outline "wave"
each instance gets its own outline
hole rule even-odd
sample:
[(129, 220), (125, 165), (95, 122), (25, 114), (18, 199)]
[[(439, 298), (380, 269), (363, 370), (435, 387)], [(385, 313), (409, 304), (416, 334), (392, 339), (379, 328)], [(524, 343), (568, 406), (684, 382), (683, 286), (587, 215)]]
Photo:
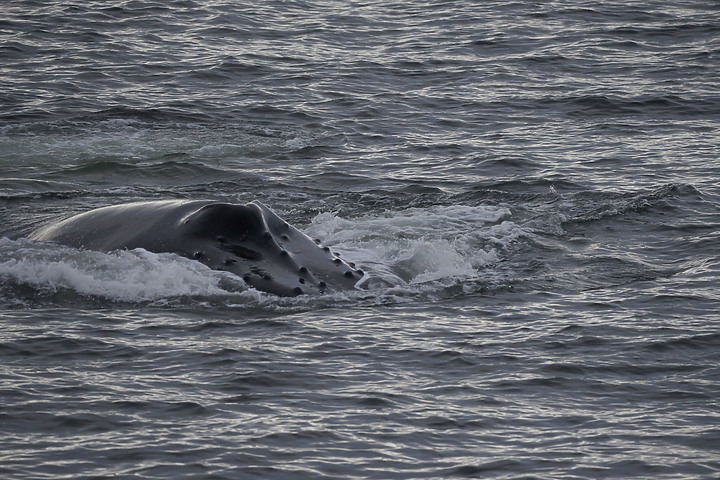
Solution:
[(554, 111), (564, 111), (570, 116), (647, 116), (658, 115), (683, 117), (714, 116), (720, 108), (720, 104), (716, 98), (712, 97), (681, 95), (666, 93), (633, 96), (611, 95), (605, 93), (542, 99), (537, 103), (540, 107), (545, 109), (549, 108)]
[(245, 122), (230, 124), (179, 122), (175, 114), (153, 110), (141, 111), (116, 109), (92, 115), (61, 120), (37, 122), (22, 122), (0, 128), (0, 148), (3, 152), (0, 163), (5, 182), (33, 175), (30, 192), (48, 191), (37, 182), (52, 182), (69, 185), (78, 190), (153, 183), (159, 185), (198, 183), (204, 184), (231, 179), (260, 183), (259, 175), (266, 172), (270, 160), (287, 164), (290, 156), (328, 147), (342, 140), (315, 130), (307, 131), (281, 124), (265, 125)]
[(651, 189), (634, 191), (625, 193), (584, 191), (562, 197), (562, 203), (561, 210), (564, 217), (562, 222), (566, 225), (604, 220), (628, 215), (654, 211), (663, 212), (673, 208), (673, 201), (678, 198), (686, 200), (697, 200), (701, 195), (692, 185), (668, 184)]

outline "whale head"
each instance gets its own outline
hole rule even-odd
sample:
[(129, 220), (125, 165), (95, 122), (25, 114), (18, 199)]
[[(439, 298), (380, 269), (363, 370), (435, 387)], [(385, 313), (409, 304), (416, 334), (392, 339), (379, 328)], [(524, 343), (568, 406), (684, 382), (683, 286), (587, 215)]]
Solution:
[(193, 251), (179, 252), (184, 256), (197, 259), (214, 269), (228, 271), (240, 276), (249, 285), (257, 289), (282, 296), (321, 293), (352, 289), (365, 274), (334, 254), (330, 250), (289, 224), (260, 202), (255, 201), (245, 205), (221, 203), (211, 203), (203, 206), (181, 218), (178, 227), (183, 233), (195, 239)]

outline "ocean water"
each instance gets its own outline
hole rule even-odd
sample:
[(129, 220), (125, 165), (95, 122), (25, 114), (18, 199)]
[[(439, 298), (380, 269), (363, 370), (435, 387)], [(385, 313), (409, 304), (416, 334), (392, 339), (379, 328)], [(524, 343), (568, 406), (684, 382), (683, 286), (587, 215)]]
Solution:
[[(259, 1), (53, 2), (6, 1), (0, 23), (0, 477), (10, 479), (360, 479), (471, 478), (576, 479), (621, 478), (720, 478), (720, 4), (700, 1), (514, 2)], [(25, 239), (32, 229), (92, 208), (136, 200), (205, 199), (244, 203), (257, 199), (367, 272), (365, 288), (330, 295), (281, 298), (249, 289), (241, 279), (178, 256), (141, 251), (91, 252)]]

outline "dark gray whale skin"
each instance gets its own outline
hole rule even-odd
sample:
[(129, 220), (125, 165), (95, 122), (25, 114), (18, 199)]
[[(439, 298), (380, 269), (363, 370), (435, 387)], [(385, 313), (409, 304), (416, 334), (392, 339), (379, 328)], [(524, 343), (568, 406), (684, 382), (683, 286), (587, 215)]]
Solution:
[(142, 248), (155, 253), (175, 253), (201, 262), (216, 270), (225, 270), (242, 277), (247, 284), (259, 290), (282, 296), (292, 296), (352, 289), (364, 274), (300, 231), (287, 223), (267, 207), (257, 201), (244, 205), (204, 201), (171, 200), (133, 203), (104, 207), (79, 214), (36, 230), (29, 235), (31, 240), (54, 242), (78, 248), (101, 251)]

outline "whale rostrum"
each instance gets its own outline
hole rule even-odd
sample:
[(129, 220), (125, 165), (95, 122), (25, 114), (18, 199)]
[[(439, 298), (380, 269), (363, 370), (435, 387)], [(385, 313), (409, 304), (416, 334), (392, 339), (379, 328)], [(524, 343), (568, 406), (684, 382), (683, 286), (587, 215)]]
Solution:
[(142, 248), (155, 253), (173, 253), (202, 262), (213, 269), (228, 271), (240, 276), (249, 285), (259, 290), (282, 296), (294, 296), (352, 289), (364, 275), (362, 271), (333, 254), (330, 250), (286, 222), (262, 203), (255, 201), (244, 205), (207, 201), (170, 200), (132, 203), (98, 208), (40, 228), (29, 235), (31, 240), (54, 242), (78, 248), (101, 251)]

